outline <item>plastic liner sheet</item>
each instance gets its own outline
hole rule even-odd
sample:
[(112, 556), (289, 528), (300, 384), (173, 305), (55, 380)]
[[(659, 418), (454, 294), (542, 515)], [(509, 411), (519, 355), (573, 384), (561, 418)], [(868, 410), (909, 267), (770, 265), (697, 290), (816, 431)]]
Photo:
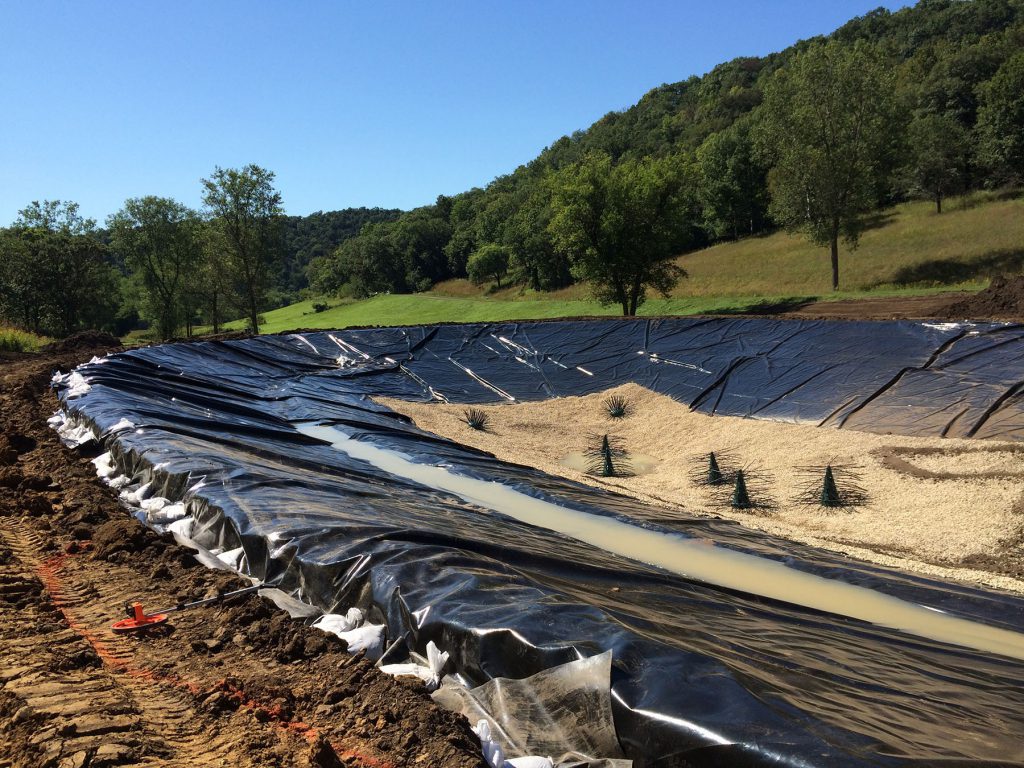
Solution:
[(1024, 663), (678, 576), (516, 520), (375, 468), (295, 429), (315, 420), (420, 461), (498, 483), (563, 506), (755, 555), (990, 625), (1024, 632), (1024, 600), (1009, 594), (941, 583), (853, 561), (717, 520), (685, 516), (519, 466), (425, 433), (368, 398), (377, 395), (474, 403), (531, 400), (598, 391), (630, 381), (677, 398), (699, 411), (894, 432), (1021, 439), (1022, 326), (695, 319), (691, 320), (563, 322), (360, 330), (162, 346), (124, 352), (79, 368), (76, 386), (58, 385), (66, 409), (102, 434), (121, 472), (158, 485), (161, 497), (187, 500), (197, 516), (192, 536), (210, 548), (241, 549), (250, 574), (334, 613), (356, 605), (411, 650), (423, 653), (428, 642), (449, 653), (460, 680), (473, 688), (499, 678), (516, 680), (611, 651), (611, 709), (620, 748), (638, 766), (807, 765), (1018, 765), (1024, 762)]
[[(584, 762), (592, 768), (630, 768), (631, 762), (610, 757), (621, 754), (615, 735), (609, 693), (611, 665), (611, 651), (545, 670), (523, 680), (495, 679), (473, 689), (467, 689), (457, 680), (447, 679), (441, 689), (431, 695), (449, 709), (462, 712), (472, 722), (488, 719), (491, 734), (499, 737), (507, 756), (552, 755), (557, 765)], [(573, 744), (573, 752), (563, 753), (566, 744)], [(595, 754), (606, 756), (600, 763), (594, 759)]]

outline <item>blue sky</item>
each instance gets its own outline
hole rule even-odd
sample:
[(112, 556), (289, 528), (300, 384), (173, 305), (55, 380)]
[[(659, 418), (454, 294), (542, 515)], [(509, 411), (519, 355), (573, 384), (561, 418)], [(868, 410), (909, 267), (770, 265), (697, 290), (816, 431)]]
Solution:
[(173, 0), (169, 2), (0, 1), (0, 79), (4, 93), (0, 139), (0, 226), (10, 223), (29, 200), (75, 199), (86, 215), (102, 221), (128, 198), (153, 193), (199, 207), (199, 180), (218, 166), (232, 167), (254, 162), (275, 171), (287, 212), (298, 215), (360, 205), (411, 208), (485, 183), (525, 162), (561, 136), (586, 127), (609, 111), (628, 107), (653, 87), (701, 73), (738, 55), (762, 55), (833, 28), (880, 5), (879, 0), (663, 1), (546, 0), (402, 2), (242, 2)]

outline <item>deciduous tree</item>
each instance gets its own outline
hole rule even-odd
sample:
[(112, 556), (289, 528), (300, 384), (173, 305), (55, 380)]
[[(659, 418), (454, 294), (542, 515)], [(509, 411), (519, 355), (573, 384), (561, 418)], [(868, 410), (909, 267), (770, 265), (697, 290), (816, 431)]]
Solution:
[(979, 111), (977, 129), (980, 141), (982, 158), (995, 172), (1001, 180), (1024, 181), (1024, 52), (1020, 52), (1006, 61), (991, 80), (981, 88), (981, 106)]
[(18, 218), (0, 241), (0, 292), (3, 296), (3, 312), (11, 319), (34, 331), (58, 335), (66, 335), (86, 327), (110, 327), (120, 300), (117, 274), (106, 258), (106, 249), (96, 236), (94, 220), (81, 217), (77, 204), (69, 201), (35, 201), (19, 212)]
[(228, 169), (217, 167), (209, 179), (202, 179), (204, 204), (214, 226), (222, 236), (230, 271), (238, 286), (242, 305), (247, 313), (250, 330), (258, 332), (260, 311), (273, 274), (273, 266), (281, 256), (283, 207), (281, 195), (273, 186), (275, 173), (251, 164), (241, 169)]
[(559, 172), (552, 207), (551, 231), (557, 248), (569, 256), (576, 276), (590, 282), (595, 296), (602, 303), (620, 305), (624, 316), (635, 315), (651, 287), (666, 296), (685, 273), (672, 259), (692, 241), (696, 220), (692, 172), (684, 158), (678, 156), (656, 159), (627, 160), (613, 166), (609, 155), (592, 152), (581, 161)]
[(468, 261), (467, 270), (469, 278), (474, 284), (480, 285), (492, 279), (500, 290), (502, 279), (509, 269), (510, 255), (508, 249), (500, 245), (488, 243), (473, 252)]
[(833, 290), (839, 286), (839, 239), (843, 239), (851, 249), (856, 247), (864, 225), (864, 216), (878, 205), (879, 197), (894, 164), (901, 131), (891, 71), (878, 50), (859, 41), (851, 46), (832, 41), (812, 44), (767, 82), (759, 127), (759, 143), (772, 166), (769, 176), (770, 215), (789, 231), (804, 233), (814, 244), (830, 247)]
[(966, 172), (968, 148), (968, 134), (959, 122), (948, 116), (933, 114), (917, 118), (909, 125), (908, 136), (910, 162), (908, 169), (910, 191), (923, 193), (935, 201), (937, 213), (941, 214), (943, 201), (948, 195), (955, 194), (963, 188)]
[(745, 120), (710, 135), (695, 152), (700, 176), (698, 194), (705, 227), (712, 238), (735, 238), (760, 231), (764, 226), (767, 213), (766, 168), (756, 159), (749, 126)]
[(112, 234), (112, 245), (123, 257), (130, 270), (138, 277), (143, 287), (143, 314), (155, 324), (161, 339), (169, 339), (191, 319), (188, 285), (189, 276), (199, 270), (202, 256), (202, 245), (199, 235), (200, 219), (195, 212), (170, 198), (149, 196), (127, 200), (122, 210), (108, 218), (107, 225)]

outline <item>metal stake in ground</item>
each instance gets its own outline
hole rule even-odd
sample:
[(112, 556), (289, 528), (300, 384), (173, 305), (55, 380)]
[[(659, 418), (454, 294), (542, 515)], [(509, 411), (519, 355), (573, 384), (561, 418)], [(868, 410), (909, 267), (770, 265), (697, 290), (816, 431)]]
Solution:
[(167, 621), (167, 614), (218, 602), (235, 597), (251, 593), (267, 586), (261, 584), (237, 590), (219, 593), (213, 597), (186, 603), (180, 603), (172, 607), (158, 610), (149, 614), (145, 613), (142, 603), (136, 601), (126, 606), (127, 618), (114, 623), (111, 628), (115, 633), (124, 633), (140, 631), (163, 624)]

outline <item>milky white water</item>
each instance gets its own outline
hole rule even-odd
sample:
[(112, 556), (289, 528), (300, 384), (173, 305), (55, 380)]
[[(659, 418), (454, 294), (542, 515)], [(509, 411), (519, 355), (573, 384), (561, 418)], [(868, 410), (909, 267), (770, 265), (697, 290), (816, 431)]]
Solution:
[(1024, 634), (992, 627), (846, 583), (805, 573), (768, 559), (727, 549), (702, 539), (690, 539), (674, 534), (648, 530), (616, 519), (574, 510), (525, 495), (501, 483), (467, 477), (438, 466), (416, 463), (403, 454), (354, 439), (335, 427), (304, 423), (295, 426), (300, 433), (322, 440), (352, 457), (367, 462), (385, 472), (461, 497), (471, 504), (506, 515), (539, 528), (551, 530), (615, 554), (700, 581), (817, 610), (842, 615), (927, 638), (1024, 660)]
[[(654, 457), (638, 454), (630, 454), (628, 458), (621, 462), (630, 475), (641, 475), (651, 473), (658, 463)], [(574, 470), (585, 473), (589, 471), (593, 462), (591, 458), (581, 452), (574, 452), (566, 455), (560, 460), (560, 464)]]

